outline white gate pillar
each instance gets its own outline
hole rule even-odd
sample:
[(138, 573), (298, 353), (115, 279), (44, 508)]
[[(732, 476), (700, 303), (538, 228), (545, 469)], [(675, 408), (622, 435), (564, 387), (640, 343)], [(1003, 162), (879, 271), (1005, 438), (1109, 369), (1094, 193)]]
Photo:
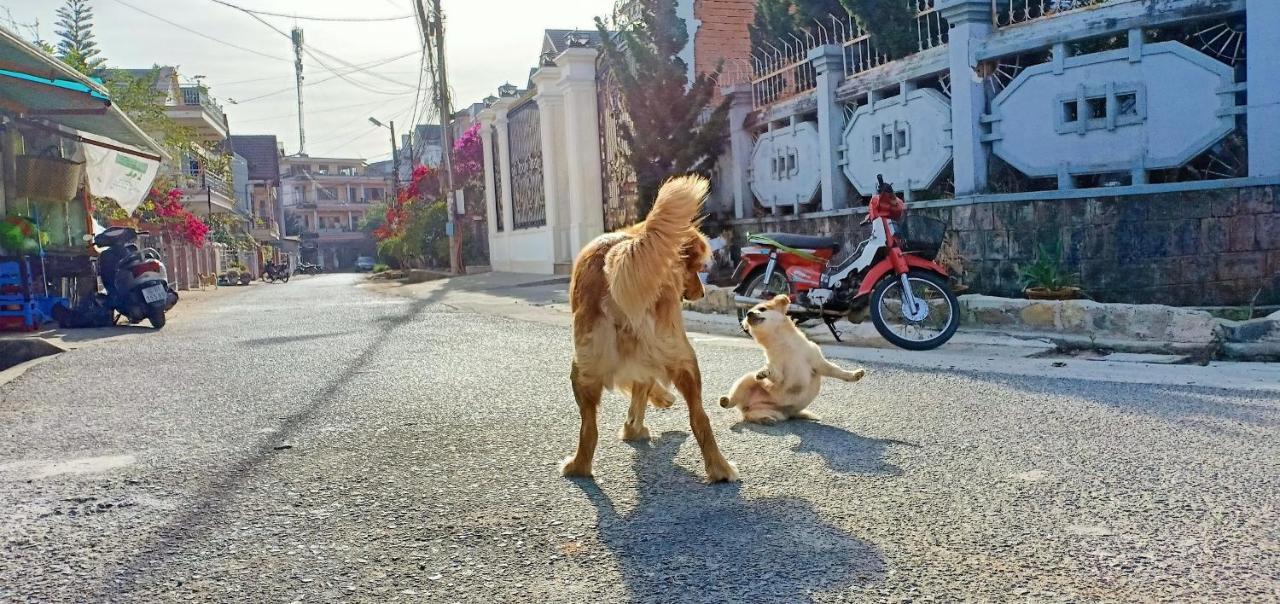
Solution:
[(1249, 175), (1253, 177), (1275, 176), (1280, 175), (1280, 139), (1276, 137), (1280, 130), (1280, 78), (1277, 74), (1277, 67), (1280, 63), (1280, 2), (1273, 0), (1247, 0), (1246, 7), (1248, 54), (1247, 60), (1248, 136)]
[(754, 198), (750, 186), (750, 168), (753, 145), (752, 136), (746, 128), (746, 122), (753, 108), (753, 101), (751, 84), (737, 84), (723, 88), (723, 94), (730, 99), (728, 122), (732, 163), (731, 168), (733, 195), (735, 203), (735, 217), (739, 219), (750, 217), (754, 214)]
[(486, 220), (490, 237), (490, 248), (494, 243), (494, 239), (499, 230), (498, 225), (499, 201), (496, 194), (495, 185), (494, 146), (496, 142), (493, 135), (493, 125), (497, 115), (490, 109), (486, 109), (477, 116), (481, 126), (480, 132), (482, 144), (484, 175), (484, 189), (486, 208)]
[(992, 3), (988, 0), (940, 0), (938, 9), (950, 25), (948, 49), (951, 87), (951, 112), (955, 195), (960, 196), (984, 192), (987, 186), (989, 157), (983, 143), (982, 116), (986, 110), (985, 89), (983, 79), (977, 68), (976, 53), (993, 31)]
[(569, 203), (569, 248), (574, 255), (585, 245), (603, 232), (603, 189), (595, 66), (598, 50), (589, 48), (568, 48), (554, 60), (560, 71), (559, 88), (564, 98), (564, 144), (567, 173), (567, 195)]
[(539, 112), (545, 208), (547, 225), (551, 231), (554, 245), (553, 264), (570, 264), (577, 249), (571, 249), (569, 236), (570, 214), (566, 196), (567, 179), (564, 175), (567, 156), (564, 149), (564, 97), (557, 84), (561, 76), (559, 67), (541, 67), (531, 78), (537, 90), (535, 97)]
[(509, 128), (508, 123), (508, 112), (514, 104), (516, 99), (512, 98), (503, 98), (493, 105), (496, 115), (495, 124), (497, 132), (497, 140), (499, 156), (499, 171), (498, 175), (503, 217), (507, 236), (501, 239), (502, 248), (501, 257), (505, 259), (505, 270), (510, 270), (514, 261), (511, 252), (510, 236), (514, 229), (515, 218), (514, 214), (512, 189)]
[(818, 124), (821, 206), (824, 211), (847, 207), (850, 194), (850, 184), (841, 172), (839, 150), (843, 145), (842, 139), (845, 126), (845, 115), (836, 98), (836, 93), (844, 74), (844, 48), (834, 45), (824, 45), (812, 49), (807, 57), (816, 69), (816, 94), (818, 114)]

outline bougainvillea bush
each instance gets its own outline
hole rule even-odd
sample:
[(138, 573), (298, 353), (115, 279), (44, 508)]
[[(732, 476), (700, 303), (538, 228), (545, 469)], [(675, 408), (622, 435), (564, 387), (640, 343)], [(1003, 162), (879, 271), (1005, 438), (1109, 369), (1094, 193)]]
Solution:
[(203, 245), (209, 232), (208, 224), (185, 207), (181, 202), (184, 193), (181, 189), (157, 183), (131, 216), (125, 212), (113, 200), (105, 198), (94, 198), (94, 216), (101, 223), (131, 226), (138, 229), (142, 224), (158, 228), (198, 247)]

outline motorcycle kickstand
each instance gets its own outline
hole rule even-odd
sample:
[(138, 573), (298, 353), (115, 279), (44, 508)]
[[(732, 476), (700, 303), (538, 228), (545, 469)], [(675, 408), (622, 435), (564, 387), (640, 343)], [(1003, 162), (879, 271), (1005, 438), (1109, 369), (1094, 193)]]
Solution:
[(842, 342), (841, 336), (839, 330), (836, 328), (834, 320), (826, 319), (824, 322), (837, 342)]

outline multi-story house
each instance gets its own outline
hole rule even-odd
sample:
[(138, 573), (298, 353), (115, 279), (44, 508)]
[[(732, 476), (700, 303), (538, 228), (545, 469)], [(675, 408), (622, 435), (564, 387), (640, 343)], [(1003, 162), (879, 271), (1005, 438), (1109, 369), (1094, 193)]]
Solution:
[(296, 242), (286, 238), (283, 200), (280, 193), (281, 178), (280, 159), (282, 155), (277, 137), (273, 135), (232, 135), (230, 139), (230, 144), (236, 155), (243, 157), (247, 164), (247, 209), (252, 223), (250, 232), (256, 241), (263, 246), (261, 260), (285, 261), (296, 246)]
[(293, 155), (281, 157), (281, 193), (286, 211), (296, 217), (301, 229), (302, 261), (320, 264), (327, 270), (352, 270), (358, 257), (376, 255), (376, 245), (371, 236), (360, 229), (362, 219), (371, 206), (391, 196), (388, 184), (383, 176), (369, 172), (364, 159), (340, 158), (323, 158)]
[(230, 132), (229, 122), (225, 113), (206, 87), (198, 83), (184, 83), (177, 69), (171, 66), (160, 66), (149, 69), (127, 69), (122, 72), (137, 78), (154, 78), (155, 89), (164, 102), (166, 115), (175, 122), (190, 129), (205, 144), (205, 148), (192, 155), (174, 159), (174, 163), (164, 167), (162, 173), (170, 178), (186, 192), (183, 203), (200, 216), (215, 213), (236, 213), (238, 193), (232, 180), (230, 150), (227, 143)]

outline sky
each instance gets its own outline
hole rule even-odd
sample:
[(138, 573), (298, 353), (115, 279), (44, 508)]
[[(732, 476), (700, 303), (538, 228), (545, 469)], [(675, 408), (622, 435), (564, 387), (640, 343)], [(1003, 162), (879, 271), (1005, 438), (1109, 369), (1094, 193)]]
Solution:
[[(96, 40), (110, 67), (145, 68), (156, 64), (177, 66), (184, 79), (200, 76), (227, 113), (233, 134), (275, 134), (292, 154), (299, 148), (291, 41), (251, 16), (211, 0), (92, 0)], [(372, 66), (368, 71), (338, 77), (311, 58), (304, 58), (304, 104), (308, 155), (316, 156), (361, 157), (373, 162), (390, 157), (390, 133), (369, 123), (370, 116), (386, 123), (394, 119), (399, 133), (412, 121), (419, 82), (419, 39), (414, 19), (370, 22), (330, 22), (263, 16), (264, 20), (287, 34), (295, 24), (303, 28), (306, 45), (321, 53), (320, 60), (342, 74), (352, 69), (343, 65)], [(524, 87), (530, 68), (536, 66), (544, 29), (594, 28), (593, 17), (610, 13), (615, 0), (442, 0), (447, 31), (446, 56), (455, 109), (481, 100), (507, 81)], [(411, 0), (363, 0), (357, 3), (333, 0), (223, 0), (248, 9), (308, 17), (351, 18), (401, 17), (413, 14)], [(10, 28), (10, 16), (23, 37), (32, 38), (29, 26), (37, 23), (41, 38), (54, 41), (54, 12), (62, 0), (0, 0), (0, 23)], [(417, 104), (426, 106), (428, 94), (424, 91)], [(174, 23), (166, 23), (142, 11)]]

